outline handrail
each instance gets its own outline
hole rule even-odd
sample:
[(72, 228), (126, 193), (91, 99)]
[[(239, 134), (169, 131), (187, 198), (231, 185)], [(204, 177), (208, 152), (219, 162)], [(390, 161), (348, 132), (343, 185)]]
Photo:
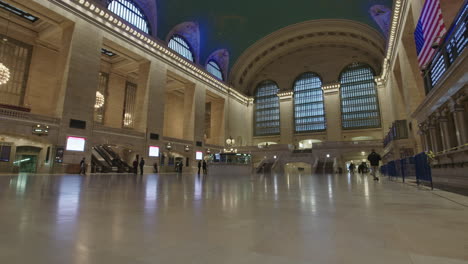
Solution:
[(468, 38), (467, 34), (468, 30), (468, 0), (465, 1), (456, 18), (453, 22), (445, 36), (442, 44), (432, 58), (430, 63), (426, 70), (423, 71), (426, 94), (428, 94), (438, 83), (451, 66), (455, 63), (456, 59), (462, 54), (468, 44)]

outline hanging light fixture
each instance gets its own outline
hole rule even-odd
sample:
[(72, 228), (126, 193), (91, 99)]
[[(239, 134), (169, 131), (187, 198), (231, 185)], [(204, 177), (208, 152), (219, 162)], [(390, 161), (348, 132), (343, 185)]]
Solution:
[(95, 109), (98, 109), (104, 106), (105, 100), (105, 98), (103, 94), (98, 91), (97, 90), (96, 95)]
[[(6, 84), (9, 81), (10, 77), (10, 71), (8, 67), (6, 66), (1, 62), (0, 63), (0, 85)], [(8, 37), (9, 22), (10, 24), (9, 16), (8, 18), (8, 22), (6, 32), (6, 34), (2, 40), (3, 41), (5, 42), (5, 46), (8, 40), (7, 35)]]
[(0, 62), (0, 85), (6, 84), (9, 80), (10, 78), (10, 70), (4, 64)]

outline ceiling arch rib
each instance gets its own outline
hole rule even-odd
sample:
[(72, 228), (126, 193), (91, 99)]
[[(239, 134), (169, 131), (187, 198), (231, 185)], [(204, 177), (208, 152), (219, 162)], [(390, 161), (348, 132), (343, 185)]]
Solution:
[[(299, 53), (306, 57), (314, 55), (313, 60), (296, 63), (287, 69), (291, 71), (291, 67), (297, 67), (295, 75), (308, 69), (304, 69), (305, 66), (313, 68), (314, 64), (327, 64), (334, 63), (343, 67), (351, 62), (350, 59), (356, 59), (363, 60), (379, 71), (384, 55), (385, 41), (380, 33), (366, 25), (358, 22), (345, 20), (314, 20), (293, 25), (282, 29), (269, 35), (253, 45), (243, 53), (231, 71), (230, 80), (233, 86), (246, 93), (251, 95), (251, 86), (262, 78), (270, 77), (266, 69), (271, 68), (276, 64), (288, 64), (288, 56)], [(325, 61), (333, 50), (346, 50), (346, 52), (341, 51), (342, 57), (335, 57), (333, 62)], [(338, 78), (335, 76), (324, 79), (325, 83), (334, 81)], [(280, 84), (280, 88), (287, 89), (291, 85)]]

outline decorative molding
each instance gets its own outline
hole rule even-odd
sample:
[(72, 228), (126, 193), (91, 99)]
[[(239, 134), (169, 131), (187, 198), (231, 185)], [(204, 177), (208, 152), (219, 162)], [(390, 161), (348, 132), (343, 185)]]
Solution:
[(161, 59), (178, 68), (190, 75), (206, 83), (211, 87), (220, 91), (225, 94), (233, 94), (235, 99), (244, 104), (248, 104), (248, 97), (236, 91), (231, 87), (214, 77), (203, 68), (196, 64), (189, 61), (170, 49), (160, 41), (137, 29), (113, 13), (94, 4), (86, 0), (48, 0), (51, 2), (63, 8), (72, 9), (74, 14), (82, 16), (92, 21), (97, 25), (117, 34), (121, 37), (132, 42), (136, 46), (159, 59)]

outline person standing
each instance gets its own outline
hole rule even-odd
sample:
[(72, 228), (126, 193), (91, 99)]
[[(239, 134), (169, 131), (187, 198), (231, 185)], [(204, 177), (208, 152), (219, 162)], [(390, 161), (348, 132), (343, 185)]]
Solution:
[(157, 162), (154, 162), (153, 166), (155, 174), (156, 173), (158, 173), (158, 166)]
[(201, 167), (202, 165), (201, 161), (198, 161), (198, 174), (200, 174)]
[(183, 164), (182, 160), (179, 164), (179, 172), (182, 173), (183, 171)]
[(140, 168), (140, 174), (143, 175), (144, 169), (145, 161), (142, 157), (139, 164)]
[(377, 176), (377, 171), (379, 167), (379, 163), (381, 159), (381, 157), (378, 153), (377, 154), (373, 148), (372, 151), (368, 156), (368, 158), (367, 158), (370, 163), (372, 169), (371, 173), (373, 177), (373, 179), (378, 181), (379, 179)]
[(354, 174), (355, 168), (355, 167), (354, 163), (351, 162), (350, 166), (349, 164), (349, 170), (351, 174)]
[(138, 160), (136, 159), (134, 160), (132, 166), (133, 164), (133, 171), (135, 175), (138, 173)]
[(202, 165), (203, 169), (203, 173), (206, 174), (207, 174), (207, 164), (205, 160), (204, 159)]
[(80, 173), (78, 174), (82, 175), (86, 175), (86, 165), (85, 158), (84, 156), (80, 162)]

